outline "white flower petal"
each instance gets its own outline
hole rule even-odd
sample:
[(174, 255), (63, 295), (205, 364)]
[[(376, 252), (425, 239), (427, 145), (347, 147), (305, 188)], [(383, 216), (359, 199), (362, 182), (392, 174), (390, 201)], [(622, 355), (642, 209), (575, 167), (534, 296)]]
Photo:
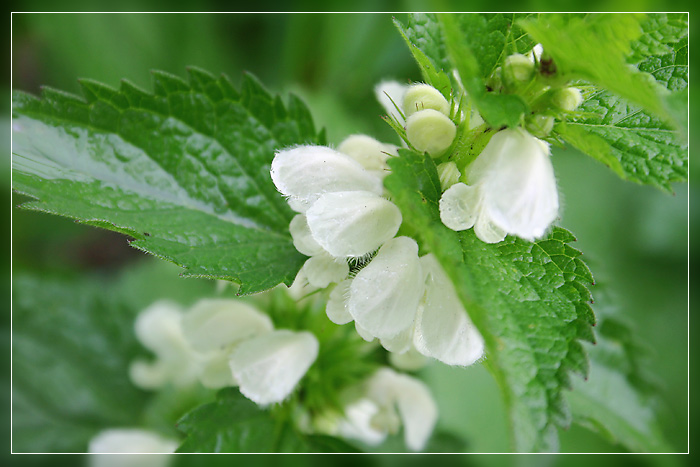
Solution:
[(393, 203), (373, 193), (365, 191), (350, 191), (346, 192), (327, 193), (321, 196), (307, 212), (307, 222), (313, 237), (327, 252), (336, 257), (357, 257), (362, 256), (376, 249), (396, 234), (401, 223), (402, 219), (400, 211)]
[(375, 336), (356, 322), (355, 323), (355, 327), (356, 331), (361, 338), (367, 342), (372, 342), (375, 338)]
[(205, 363), (199, 376), (200, 383), (205, 387), (211, 389), (218, 389), (226, 387), (236, 386), (237, 384), (233, 376), (233, 374), (229, 364), (229, 356), (224, 352), (220, 352), (215, 355)]
[(308, 332), (294, 332), (287, 330), (277, 330), (245, 341), (235, 348), (230, 358), (230, 364), (234, 377), (238, 381), (241, 393), (248, 398), (260, 405), (266, 405), (283, 401), (293, 390), (317, 357), (319, 345), (314, 335)]
[(273, 325), (269, 317), (243, 301), (227, 299), (204, 299), (196, 303), (184, 316), (182, 320), (182, 325), (185, 336), (192, 347), (199, 352), (207, 352), (221, 350), (234, 343), (260, 334), (272, 331)]
[(453, 285), (438, 262), (433, 255), (421, 256), (421, 266), (426, 278), (426, 289), (423, 305), (419, 310), (415, 323), (414, 343), (415, 347), (420, 353), (439, 360), (449, 365), (467, 366), (472, 364), (482, 357), (484, 348), (484, 340), (470, 320), (457, 295)]
[(186, 348), (187, 346), (182, 333), (181, 326), (181, 321), (183, 314), (181, 307), (177, 303), (166, 301), (158, 301), (153, 304), (144, 310), (137, 316), (134, 327), (137, 338), (145, 347), (157, 354), (162, 350), (168, 350), (172, 348)]
[(326, 309), (326, 313), (329, 319), (335, 324), (342, 325), (351, 322), (353, 319), (348, 310), (348, 306), (347, 305), (350, 293), (351, 279), (347, 279), (337, 284), (337, 285), (330, 294)]
[(387, 113), (389, 115), (393, 117), (401, 124), (403, 124), (403, 119), (397, 107), (400, 109), (404, 100), (404, 95), (408, 87), (408, 86), (395, 81), (385, 81), (379, 83), (375, 88), (375, 94), (377, 99)]
[(349, 268), (347, 262), (343, 259), (337, 259), (324, 252), (323, 253), (312, 257), (307, 260), (303, 266), (303, 270), (310, 284), (315, 287), (322, 288), (328, 287), (332, 283), (336, 283), (341, 281), (346, 278), (349, 272)]
[(507, 235), (505, 231), (493, 223), (487, 213), (482, 209), (474, 227), (474, 232), (479, 239), (486, 243), (497, 243), (503, 241)]
[(463, 183), (456, 183), (449, 188), (443, 193), (439, 202), (440, 218), (444, 225), (453, 230), (458, 231), (466, 230), (474, 226), (477, 216), (480, 203), (480, 193), (478, 188), (469, 186)]
[(370, 445), (377, 445), (384, 441), (387, 435), (387, 431), (378, 430), (371, 423), (374, 416), (378, 413), (379, 409), (375, 403), (368, 399), (362, 398), (350, 404), (345, 407), (345, 418), (338, 423), (337, 430), (337, 434), (345, 438), (355, 439)]
[(426, 366), (428, 362), (428, 358), (416, 350), (412, 345), (405, 353), (399, 353), (389, 352), (388, 359), (392, 366), (401, 370), (408, 371), (416, 371)]
[[(90, 440), (87, 452), (100, 455), (90, 456), (89, 463), (91, 467), (164, 467), (170, 464), (171, 455), (153, 455), (154, 453), (171, 454), (177, 449), (179, 443), (175, 440), (165, 438), (156, 433), (146, 430), (134, 428), (130, 429), (121, 428), (103, 430)], [(106, 453), (124, 454), (131, 453), (133, 455), (106, 455)]]
[(312, 235), (307, 223), (306, 216), (302, 214), (299, 214), (294, 217), (290, 223), (289, 228), (295, 248), (301, 253), (308, 256), (314, 256), (324, 252), (323, 248), (313, 239)]
[(398, 154), (396, 146), (384, 144), (369, 136), (368, 135), (352, 135), (346, 138), (338, 147), (338, 151), (349, 156), (358, 162), (366, 169), (370, 171), (384, 171), (389, 169), (385, 161), (392, 155), (397, 156)]
[(407, 237), (397, 237), (386, 242), (369, 264), (357, 274), (351, 285), (348, 308), (356, 323), (372, 335), (381, 338), (391, 338), (408, 328), (413, 322), (420, 299), (423, 294), (423, 278), (417, 254), (418, 247), (415, 241)]
[(324, 193), (341, 191), (358, 190), (368, 191), (381, 195), (383, 191), (382, 181), (364, 169), (361, 164), (346, 155), (324, 146), (301, 146), (295, 148), (281, 151), (276, 154), (271, 165), (271, 176), (275, 185), (280, 192), (295, 199), (295, 209), (302, 209), (307, 205), (311, 205)]
[(410, 349), (412, 340), (413, 332), (414, 331), (412, 325), (395, 336), (390, 338), (384, 338), (380, 340), (382, 346), (387, 350), (392, 353), (397, 353), (399, 354), (407, 352)]

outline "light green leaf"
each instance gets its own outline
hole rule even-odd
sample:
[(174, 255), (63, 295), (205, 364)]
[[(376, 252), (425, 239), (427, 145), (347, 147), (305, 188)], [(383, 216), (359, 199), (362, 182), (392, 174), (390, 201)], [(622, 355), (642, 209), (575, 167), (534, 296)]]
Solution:
[(280, 98), (271, 96), (251, 75), (244, 76), (240, 94), (225, 76), (216, 78), (198, 69), (189, 69), (190, 82), (162, 72), (153, 72), (155, 94), (147, 93), (124, 81), (119, 91), (91, 81), (81, 81), (85, 99), (45, 88), (41, 100), (20, 92), (14, 95), (13, 175), (14, 189), (38, 199), (23, 207), (58, 214), (134, 236), (133, 246), (186, 267), (185, 275), (223, 278), (241, 283), (241, 294), (266, 290), (281, 282), (290, 284), (305, 259), (292, 245), (287, 226), (293, 214), (270, 181), (269, 166), (275, 150), (298, 144), (323, 144), (323, 137), (316, 134), (309, 112), (293, 95), (286, 107)]
[(653, 55), (664, 55), (670, 53), (671, 49), (668, 44), (676, 43), (688, 35), (688, 13), (649, 13), (640, 24), (644, 33), (635, 41), (631, 45), (633, 53), (628, 59), (628, 63), (638, 63)]
[(471, 230), (459, 233), (446, 228), (439, 220), (438, 201), (442, 191), (433, 160), (403, 149), (400, 157), (390, 160), (392, 172), (384, 182), (402, 212), (405, 227), (416, 233), (423, 252), (431, 252), (437, 257), (452, 280), (468, 313), (486, 340), (486, 363), (500, 385), (510, 418), (514, 448), (518, 451), (555, 451), (558, 445), (557, 427), (570, 424), (570, 414), (562, 392), (569, 386), (569, 372), (587, 374), (588, 361), (580, 340), (593, 341), (592, 327), (594, 317), (589, 305), (591, 297), (587, 287), (593, 280), (589, 270), (579, 257), (581, 253), (567, 244), (576, 239), (568, 232), (556, 227), (548, 237), (533, 244), (510, 236), (498, 244), (486, 244), (477, 239)]
[(673, 450), (666, 442), (659, 427), (653, 405), (652, 386), (645, 378), (639, 366), (638, 360), (643, 351), (635, 343), (629, 327), (616, 319), (606, 318), (601, 323), (597, 346), (588, 346), (587, 350), (591, 358), (591, 371), (587, 382), (574, 381), (574, 391), (567, 393), (567, 399), (571, 405), (574, 422), (601, 434), (612, 442), (621, 444), (633, 452), (672, 452)]
[(567, 79), (582, 79), (608, 90), (649, 112), (665, 121), (672, 119), (664, 103), (664, 89), (647, 75), (628, 65), (627, 61), (632, 53), (632, 43), (639, 40), (643, 32), (639, 22), (645, 20), (642, 14), (592, 14), (582, 15), (560, 14), (544, 14), (535, 19), (522, 20), (519, 24), (538, 42), (542, 44), (545, 52), (554, 59), (557, 74)]
[(339, 439), (326, 436), (304, 435), (291, 426), (282, 411), (274, 413), (259, 408), (256, 404), (242, 396), (237, 389), (229, 388), (219, 392), (216, 402), (204, 405), (192, 411), (178, 422), (178, 427), (187, 435), (177, 452), (250, 453), (268, 453), (283, 452), (288, 453), (311, 452), (358, 452), (357, 449)]
[(13, 452), (85, 452), (90, 438), (106, 427), (133, 426), (138, 420), (147, 400), (145, 393), (132, 386), (128, 379), (128, 364), (140, 351), (132, 329), (135, 310), (126, 307), (105, 290), (104, 284), (88, 282), (84, 284), (19, 276), (13, 280)]
[[(611, 167), (621, 177), (635, 182), (654, 185), (667, 191), (671, 191), (670, 182), (687, 180), (687, 169), (688, 149), (681, 136), (673, 127), (639, 107), (607, 91), (599, 90), (587, 96), (580, 109), (581, 115), (566, 124), (557, 124), (556, 131), (571, 145)], [(667, 105), (669, 112), (678, 118), (687, 116), (687, 87), (688, 83), (687, 40), (683, 39), (672, 47), (672, 51), (668, 54), (649, 58), (639, 65), (640, 69), (656, 78), (657, 82), (674, 93), (669, 95)]]

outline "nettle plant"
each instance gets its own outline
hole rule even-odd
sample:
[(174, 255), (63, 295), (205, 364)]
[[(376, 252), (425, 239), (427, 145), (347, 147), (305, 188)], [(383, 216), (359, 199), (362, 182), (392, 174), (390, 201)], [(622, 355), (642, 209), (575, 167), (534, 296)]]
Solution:
[[(407, 450), (428, 450), (438, 415), (436, 402), (416, 371), (428, 363), (458, 366), (485, 365), (501, 387), (515, 452), (557, 451), (559, 430), (576, 421), (636, 451), (666, 450), (651, 414), (624, 374), (634, 354), (608, 358), (616, 350), (630, 345), (623, 330), (596, 335), (591, 291), (593, 276), (570, 243), (576, 238), (556, 223), (561, 210), (550, 148), (569, 145), (605, 164), (623, 179), (670, 191), (670, 183), (687, 180), (687, 16), (682, 14), (428, 14), (395, 23), (422, 72), (423, 83), (382, 82), (375, 90), (401, 145), (382, 143), (367, 135), (350, 135), (337, 147), (329, 146), (302, 102), (271, 95), (249, 74), (237, 90), (226, 77), (191, 68), (188, 81), (155, 71), (153, 93), (124, 82), (119, 90), (82, 79), (83, 98), (46, 88), (40, 98), (17, 92), (13, 99), (13, 183), (16, 191), (34, 198), (22, 207), (64, 216), (129, 235), (133, 247), (185, 267), (184, 276), (230, 280), (240, 298), (208, 296), (185, 308), (165, 297), (138, 312), (134, 326), (136, 338), (149, 353), (128, 361), (130, 382), (152, 392), (196, 386), (218, 390), (217, 399), (192, 410), (177, 423), (184, 436), (164, 438), (143, 428), (106, 430), (92, 438), (90, 451), (270, 452), (370, 450), (391, 434), (401, 433)], [(620, 391), (631, 395), (623, 406), (613, 403), (584, 382), (591, 364), (605, 367)], [(578, 397), (565, 397), (573, 386)]]

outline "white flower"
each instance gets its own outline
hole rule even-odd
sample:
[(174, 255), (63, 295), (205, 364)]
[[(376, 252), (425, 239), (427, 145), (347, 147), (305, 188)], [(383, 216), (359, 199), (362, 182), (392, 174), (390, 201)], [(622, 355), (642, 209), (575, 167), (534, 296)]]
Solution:
[(559, 204), (555, 178), (550, 158), (548, 144), (532, 136), (522, 128), (502, 130), (494, 135), (482, 152), (467, 169), (468, 185), (457, 183), (443, 193), (440, 203), (440, 216), (445, 225), (454, 230), (464, 230), (474, 226), (477, 237), (488, 243), (495, 243), (504, 239), (506, 234), (512, 234), (530, 240), (541, 237), (557, 216)]
[(352, 403), (347, 405), (345, 411), (345, 419), (338, 424), (338, 433), (346, 438), (358, 439), (369, 444), (378, 444), (385, 439), (386, 435), (398, 433), (399, 426), (403, 425), (405, 443), (410, 450), (417, 451), (424, 449), (437, 420), (437, 407), (426, 385), (417, 379), (396, 372), (388, 368), (381, 368), (365, 382), (363, 390), (364, 395)]
[(438, 111), (446, 116), (450, 116), (450, 104), (445, 98), (442, 93), (432, 86), (425, 84), (419, 83), (409, 86), (406, 90), (403, 100), (403, 110), (406, 117), (410, 117), (413, 114), (426, 109), (430, 109)]
[[(138, 455), (145, 454), (161, 453), (166, 454), (173, 453), (178, 447), (178, 441), (165, 438), (153, 432), (141, 429), (125, 429), (121, 428), (104, 430), (90, 440), (87, 452), (98, 455), (90, 456), (90, 466), (95, 467), (164, 467), (170, 463), (171, 456), (165, 455)], [(107, 453), (120, 454), (130, 453), (132, 455), (107, 455)]]
[(405, 127), (406, 131), (406, 135), (410, 143), (420, 152), (428, 152), (431, 157), (437, 157), (450, 147), (456, 136), (456, 126), (448, 116), (436, 110), (430, 109), (425, 109), (414, 113), (407, 118)]
[(349, 274), (349, 266), (345, 260), (336, 258), (324, 252), (308, 259), (305, 263), (302, 269), (311, 285), (318, 288), (323, 288), (327, 287), (332, 283), (336, 283), (341, 281)]
[(165, 301), (159, 301), (148, 307), (138, 315), (134, 326), (137, 339), (149, 350), (156, 355), (155, 361), (149, 362), (140, 359), (131, 363), (129, 370), (130, 378), (136, 386), (146, 389), (157, 389), (167, 384), (186, 385), (193, 383), (196, 379), (202, 363), (202, 357), (190, 347), (182, 332), (181, 323), (183, 312), (177, 304)]
[(284, 195), (290, 197), (290, 206), (299, 212), (303, 212), (324, 194), (333, 192), (358, 190), (367, 191), (380, 195), (383, 191), (383, 186), (380, 178), (364, 169), (360, 163), (346, 155), (327, 147), (321, 146), (302, 146), (280, 151), (276, 153), (271, 166), (271, 177), (278, 190)]
[(260, 405), (265, 405), (280, 402), (290, 395), (297, 384), (315, 360), (318, 354), (319, 344), (314, 335), (308, 332), (295, 332), (287, 330), (277, 330), (245, 341), (236, 347), (230, 357), (229, 363), (235, 378), (239, 384), (241, 393), (248, 398)]
[(351, 283), (347, 309), (357, 324), (371, 335), (383, 339), (393, 338), (412, 325), (419, 302), (423, 294), (423, 277), (417, 253), (418, 247), (415, 241), (407, 237), (397, 237), (386, 242), (369, 264), (358, 273)]
[(426, 356), (434, 358), (450, 365), (468, 366), (474, 363), (483, 356), (484, 344), (483, 339), (470, 320), (456, 293), (453, 285), (434, 256), (430, 254), (420, 258), (426, 284), (426, 290), (424, 298), (415, 320), (415, 330), (413, 334), (413, 343), (417, 351)]
[(338, 151), (349, 156), (361, 164), (365, 169), (382, 178), (388, 173), (388, 166), (386, 162), (389, 157), (398, 155), (396, 146), (382, 143), (375, 139), (366, 135), (357, 134), (348, 137), (337, 147)]

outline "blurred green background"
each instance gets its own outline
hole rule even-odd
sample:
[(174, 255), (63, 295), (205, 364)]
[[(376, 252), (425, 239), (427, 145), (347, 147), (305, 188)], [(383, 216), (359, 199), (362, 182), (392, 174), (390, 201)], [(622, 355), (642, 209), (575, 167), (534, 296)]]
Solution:
[[(386, 141), (397, 142), (390, 128), (381, 120), (382, 108), (375, 102), (373, 88), (381, 79), (420, 80), (419, 72), (387, 14), (14, 14), (12, 18), (12, 87), (37, 94), (42, 84), (79, 94), (77, 78), (88, 77), (117, 87), (122, 77), (150, 90), (149, 69), (160, 69), (183, 77), (188, 64), (228, 75), (237, 83), (243, 70), (252, 72), (273, 92), (298, 94), (310, 106), (317, 127), (326, 127), (330, 142), (337, 143), (350, 133), (365, 132)], [(675, 195), (621, 181), (602, 165), (572, 150), (557, 150), (553, 159), (563, 201), (561, 225), (573, 231), (598, 284), (592, 289), (597, 305), (612, 308), (632, 325), (648, 349), (647, 364), (661, 386), (661, 425), (675, 452), (687, 451), (688, 346), (688, 271), (698, 268), (697, 251), (688, 256), (688, 227), (696, 233), (699, 221), (697, 209), (688, 212), (689, 197), (697, 197), (700, 170), (692, 164), (691, 185), (675, 185)], [(86, 275), (110, 277), (135, 263), (154, 260), (128, 247), (125, 237), (52, 216), (12, 209), (12, 272), (64, 277)], [(438, 400), (441, 413), (440, 427), (461, 433), (472, 452), (508, 452), (507, 429), (496, 385), (482, 366), (455, 370), (442, 365), (432, 365), (422, 373)], [(562, 452), (616, 452), (622, 449), (577, 426), (561, 434)], [(573, 457), (509, 458), (468, 459), (477, 465), (526, 464), (576, 465)], [(356, 2), (352, 8), (411, 10), (425, 8), (416, 2)], [(625, 458), (642, 465), (677, 464), (682, 458), (652, 456), (645, 458)], [(1, 169), (5, 196), (9, 197), (9, 163)], [(46, 2), (23, 2), (21, 10), (50, 8)], [(197, 8), (205, 11), (227, 8), (214, 2), (199, 2)], [(617, 2), (605, 6), (614, 9), (633, 4), (636, 10), (653, 4)], [(370, 462), (383, 465), (405, 461), (385, 457)], [(120, 7), (144, 9), (144, 4), (124, 2)], [(42, 459), (24, 457), (21, 461), (43, 463)], [(9, 109), (1, 117), (9, 129)], [(172, 274), (173, 289), (183, 280)], [(10, 317), (5, 313), (2, 324), (8, 330)], [(691, 148), (698, 139), (691, 126)], [(691, 122), (699, 107), (691, 104)], [(90, 1), (75, 8), (90, 10)], [(468, 460), (448, 458), (461, 466)], [(488, 2), (480, 2), (486, 10), (493, 8)], [(531, 9), (548, 8), (535, 2)], [(12, 206), (22, 201), (15, 195)]]

